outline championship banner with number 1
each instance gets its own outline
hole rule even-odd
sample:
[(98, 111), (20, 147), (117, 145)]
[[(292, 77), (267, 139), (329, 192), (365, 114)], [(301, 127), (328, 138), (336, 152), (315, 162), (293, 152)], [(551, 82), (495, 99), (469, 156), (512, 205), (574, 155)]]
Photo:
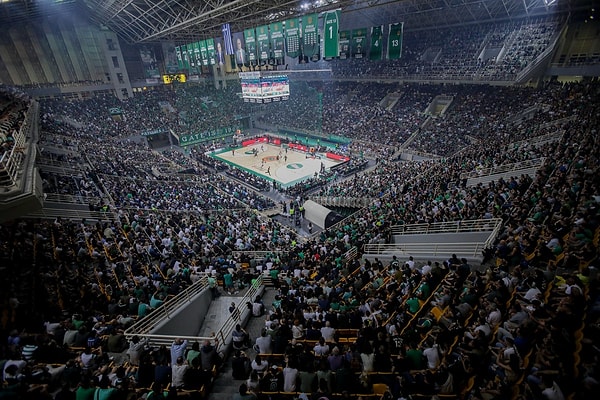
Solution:
[(300, 41), (299, 20), (294, 18), (289, 20), (285, 21), (285, 29), (286, 49), (287, 55), (290, 57), (295, 58), (299, 56), (300, 45)]
[(256, 39), (255, 32), (253, 28), (244, 30), (244, 36), (246, 47), (246, 51), (248, 56), (248, 60), (252, 65), (256, 65), (257, 61), (256, 43)]
[(403, 25), (402, 23), (389, 24), (389, 30), (387, 52), (387, 59), (393, 60), (400, 59), (402, 52)]
[(324, 27), (323, 31), (324, 39), (324, 51), (323, 58), (337, 58), (339, 55), (339, 27), (341, 12), (341, 10), (335, 10), (331, 11), (327, 11), (324, 15)]
[(353, 58), (363, 58), (366, 53), (366, 28), (362, 28), (360, 29), (356, 29), (352, 31), (351, 49), (351, 53)]
[(383, 52), (382, 53), (383, 26), (376, 26), (371, 28), (371, 43), (369, 55), (370, 60), (381, 60)]
[(302, 17), (302, 35), (303, 47), (302, 47), (304, 56), (311, 58), (318, 55), (319, 47), (318, 34), (317, 23), (318, 19), (317, 14), (310, 14)]
[(282, 22), (278, 22), (270, 24), (270, 33), (272, 50), (273, 58), (277, 60), (282, 60), (284, 57), (284, 43), (283, 26)]

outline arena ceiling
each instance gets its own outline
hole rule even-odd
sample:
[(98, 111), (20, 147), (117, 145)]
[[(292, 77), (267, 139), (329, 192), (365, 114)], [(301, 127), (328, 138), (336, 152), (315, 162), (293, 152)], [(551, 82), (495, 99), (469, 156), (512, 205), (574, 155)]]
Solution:
[(299, 0), (100, 0), (0, 0), (0, 23), (14, 23), (19, 20), (68, 11), (82, 12), (95, 23), (116, 32), (120, 37), (131, 43), (155, 42), (167, 40), (180, 44), (221, 35), (221, 24), (229, 23), (233, 32), (309, 13), (342, 8), (342, 29), (348, 29), (400, 22), (405, 22), (405, 30), (427, 29), (484, 22), (505, 20), (552, 13), (564, 13), (593, 7), (597, 0)]

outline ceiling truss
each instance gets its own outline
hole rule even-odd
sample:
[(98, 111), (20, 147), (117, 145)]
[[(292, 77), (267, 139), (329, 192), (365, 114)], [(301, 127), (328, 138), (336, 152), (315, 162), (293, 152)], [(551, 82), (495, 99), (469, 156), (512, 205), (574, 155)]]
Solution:
[[(12, 0), (0, 4), (0, 24), (16, 23), (23, 19), (48, 15), (49, 11), (70, 5), (75, 5), (99, 25), (108, 27), (129, 43), (144, 43), (170, 41), (181, 44), (221, 35), (221, 24), (229, 23), (233, 32), (309, 13), (342, 8), (341, 30), (404, 22), (406, 30), (428, 29), (488, 22), (502, 21), (559, 12), (566, 13), (593, 7), (597, 0), (534, 0), (203, 0), (64, 0), (56, 3), (45, 0)], [(51, 4), (51, 8), (41, 6)]]

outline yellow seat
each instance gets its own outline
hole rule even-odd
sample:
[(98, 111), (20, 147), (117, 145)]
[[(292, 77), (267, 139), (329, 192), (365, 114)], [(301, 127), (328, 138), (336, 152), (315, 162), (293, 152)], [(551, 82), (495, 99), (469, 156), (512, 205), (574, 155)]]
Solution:
[(389, 388), (387, 384), (380, 383), (376, 383), (372, 385), (372, 390), (374, 394), (383, 395), (387, 390), (388, 392)]
[(436, 322), (439, 322), (440, 318), (443, 316), (444, 312), (440, 307), (436, 306), (431, 309), (431, 312)]

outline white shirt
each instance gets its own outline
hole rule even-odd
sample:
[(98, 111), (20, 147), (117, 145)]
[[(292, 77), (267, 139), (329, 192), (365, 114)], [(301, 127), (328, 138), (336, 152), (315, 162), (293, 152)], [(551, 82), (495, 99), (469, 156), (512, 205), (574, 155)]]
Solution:
[(335, 330), (334, 328), (325, 326), (321, 328), (321, 334), (325, 341), (332, 341), (334, 338)]
[(435, 345), (431, 348), (427, 348), (423, 351), (423, 355), (427, 358), (428, 369), (433, 369), (437, 368), (440, 362), (438, 347), (439, 346)]
[(172, 386), (177, 387), (182, 387), (184, 383), (184, 375), (188, 368), (188, 364), (176, 364), (172, 366)]

